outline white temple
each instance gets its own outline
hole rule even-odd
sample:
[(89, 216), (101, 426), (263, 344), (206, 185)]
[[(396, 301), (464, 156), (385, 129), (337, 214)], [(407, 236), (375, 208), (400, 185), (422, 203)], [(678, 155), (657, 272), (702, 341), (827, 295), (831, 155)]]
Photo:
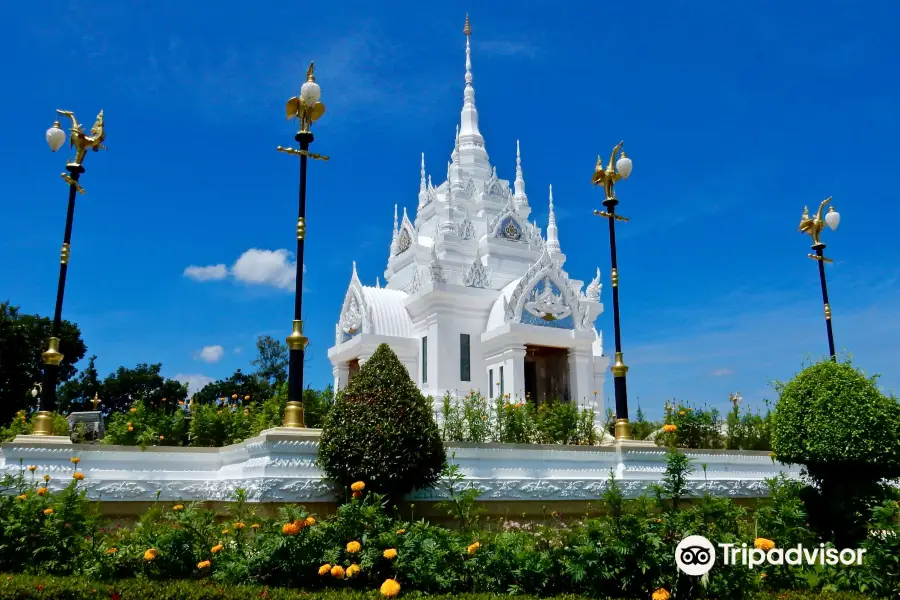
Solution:
[(536, 223), (529, 222), (530, 211), (518, 142), (516, 146), (516, 174), (512, 189), (491, 164), (479, 126), (471, 63), (470, 41), (471, 30), (467, 17), (464, 101), (445, 180), (435, 187), (426, 173), (423, 153), (415, 218), (411, 221), (405, 207), (399, 220), (396, 206), (384, 285), (366, 286), (358, 278), (355, 261), (337, 326), (335, 345), (327, 352), (333, 367), (336, 390), (341, 389), (382, 342), (394, 350), (424, 394), (435, 398), (435, 408), (447, 390), (456, 397), (477, 389), (490, 398), (507, 395), (513, 399), (542, 403), (556, 399), (594, 408), (598, 423), (603, 417), (603, 383), (610, 359), (603, 354), (601, 334), (593, 324), (602, 311), (600, 269), (585, 290), (583, 281), (571, 279), (563, 268), (566, 258), (559, 242), (551, 186), (549, 196), (549, 215), (546, 237)]

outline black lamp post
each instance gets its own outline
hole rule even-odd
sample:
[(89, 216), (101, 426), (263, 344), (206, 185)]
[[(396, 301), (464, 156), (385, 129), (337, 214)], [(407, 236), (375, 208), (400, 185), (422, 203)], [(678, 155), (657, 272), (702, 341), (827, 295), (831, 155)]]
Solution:
[[(66, 164), (67, 173), (63, 173), (62, 177), (69, 185), (67, 213), (60, 261), (60, 267), (55, 308), (48, 348), (42, 355), (44, 365), (41, 382), (39, 411), (35, 418), (34, 435), (53, 435), (53, 413), (57, 408), (57, 390), (60, 364), (64, 356), (59, 350), (62, 311), (69, 258), (76, 197), (77, 193), (86, 193), (78, 181), (84, 172), (83, 161), (88, 150), (97, 151), (104, 147), (105, 133), (103, 111), (101, 110), (88, 136), (71, 111), (56, 110), (59, 115), (69, 117), (73, 123), (70, 132), (70, 146), (76, 149), (75, 157)], [(57, 120), (45, 135), (52, 152), (59, 150), (65, 142), (66, 136)]]
[(834, 262), (824, 256), (825, 244), (821, 242), (820, 235), (826, 225), (834, 231), (839, 226), (840, 216), (833, 206), (829, 207), (829, 211), (823, 218), (822, 214), (825, 206), (832, 200), (831, 196), (822, 201), (815, 216), (811, 218), (807, 207), (804, 208), (799, 230), (811, 236), (813, 240), (812, 248), (816, 254), (808, 254), (809, 258), (817, 260), (824, 307), (824, 311), (829, 349), (829, 355), (832, 360), (836, 360), (836, 356), (832, 325), (832, 313), (828, 297), (824, 264)]
[(301, 87), (299, 96), (293, 97), (287, 102), (286, 111), (288, 119), (298, 118), (300, 127), (295, 139), (300, 145), (300, 149), (277, 147), (278, 151), (300, 156), (299, 202), (298, 207), (296, 265), (296, 280), (294, 314), (292, 332), (286, 339), (289, 349), (288, 401), (285, 409), (284, 420), (284, 427), (305, 428), (302, 402), (303, 392), (303, 369), (305, 349), (309, 341), (303, 334), (302, 309), (302, 288), (304, 253), (307, 167), (308, 158), (328, 160), (328, 157), (309, 152), (309, 146), (315, 139), (310, 130), (311, 125), (323, 115), (325, 107), (319, 100), (321, 93), (320, 86), (316, 83), (314, 75), (314, 63), (311, 62), (307, 72), (307, 80)]
[(614, 380), (616, 411), (615, 436), (617, 440), (633, 440), (631, 426), (628, 419), (626, 376), (628, 368), (623, 361), (621, 338), (619, 308), (619, 289), (615, 227), (615, 220), (629, 220), (615, 212), (618, 201), (615, 195), (614, 186), (617, 181), (628, 178), (632, 169), (632, 161), (622, 152), (617, 162), (615, 158), (617, 152), (622, 148), (622, 141), (613, 149), (608, 166), (604, 169), (599, 155), (592, 180), (593, 185), (602, 185), (605, 192), (605, 199), (603, 203), (607, 211), (594, 210), (594, 214), (608, 219), (611, 257), (611, 277), (613, 304), (615, 351), (615, 360), (611, 368)]

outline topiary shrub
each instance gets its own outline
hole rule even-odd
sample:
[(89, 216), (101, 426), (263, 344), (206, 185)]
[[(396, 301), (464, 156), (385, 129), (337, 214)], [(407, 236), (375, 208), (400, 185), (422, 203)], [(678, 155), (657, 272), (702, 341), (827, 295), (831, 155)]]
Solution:
[(826, 360), (806, 368), (787, 383), (775, 383), (781, 397), (775, 408), (772, 436), (775, 458), (781, 462), (801, 465), (814, 486), (806, 496), (811, 525), (821, 533), (834, 540), (838, 547), (848, 547), (866, 537), (865, 523), (874, 505), (884, 497), (883, 480), (900, 477), (900, 405), (894, 397), (884, 396), (876, 385), (876, 377), (868, 377), (849, 363)]
[(382, 344), (364, 364), (338, 396), (325, 419), (319, 447), (319, 462), (322, 469), (345, 490), (354, 481), (364, 481), (368, 489), (396, 499), (412, 490), (431, 486), (437, 481), (446, 462), (445, 453), (431, 407), (411, 379), (406, 369), (388, 345)]

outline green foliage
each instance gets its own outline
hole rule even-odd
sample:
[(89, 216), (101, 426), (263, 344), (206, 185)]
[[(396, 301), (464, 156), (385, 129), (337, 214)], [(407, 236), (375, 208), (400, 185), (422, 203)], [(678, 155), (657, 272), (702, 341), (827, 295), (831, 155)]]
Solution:
[[(7, 302), (0, 302), (0, 377), (0, 426), (10, 422), (18, 410), (30, 411), (36, 404), (30, 392), (41, 379), (42, 352), (46, 350), (52, 323), (50, 318), (20, 313), (19, 309)], [(59, 368), (59, 382), (65, 382), (76, 374), (75, 364), (84, 357), (86, 350), (79, 328), (71, 322), (62, 320), (59, 334), (60, 342), (59, 350), (64, 356)]]
[(437, 507), (446, 511), (448, 515), (456, 519), (460, 527), (467, 530), (475, 529), (486, 509), (479, 506), (476, 501), (481, 494), (480, 490), (475, 487), (463, 488), (463, 482), (465, 478), (455, 460), (455, 452), (450, 461), (445, 467), (442, 477), (443, 488), (447, 495), (447, 499), (438, 503)]
[(204, 404), (195, 402), (191, 405), (190, 436), (190, 442), (191, 446), (210, 447), (219, 447), (240, 442), (253, 435), (254, 414), (256, 403), (243, 404), (237, 400), (227, 400), (218, 404)]
[(175, 407), (177, 403), (186, 399), (187, 393), (187, 386), (178, 381), (166, 378), (161, 375), (161, 364), (139, 364), (134, 368), (120, 367), (104, 379), (99, 393), (104, 407), (113, 412), (125, 412), (130, 408), (135, 400), (140, 400), (150, 407)]
[(726, 417), (726, 425), (725, 448), (735, 450), (765, 451), (771, 449), (771, 436), (774, 419), (773, 413), (769, 408), (769, 402), (765, 400), (766, 406), (766, 414), (761, 414), (749, 412), (741, 413), (738, 404), (741, 397), (734, 395), (732, 399), (733, 407)]
[(111, 413), (106, 425), (106, 434), (102, 441), (106, 444), (118, 445), (157, 446), (185, 446), (188, 441), (188, 422), (186, 413), (182, 405), (151, 407), (143, 400), (139, 400), (122, 412)]
[(777, 461), (802, 465), (815, 487), (809, 490), (807, 500), (813, 527), (841, 547), (852, 545), (866, 536), (865, 524), (873, 507), (885, 497), (880, 480), (900, 477), (900, 405), (895, 398), (886, 396), (877, 387), (875, 377), (868, 377), (849, 363), (825, 360), (804, 369), (789, 382), (775, 384), (780, 396), (775, 411), (772, 436)]
[(76, 377), (62, 384), (58, 391), (58, 401), (61, 412), (94, 410), (90, 401), (94, 398), (95, 394), (99, 396), (102, 391), (102, 385), (95, 365), (96, 355), (91, 355), (86, 366)]
[(491, 406), (482, 394), (473, 390), (462, 399), (456, 401), (448, 391), (442, 399), (442, 437), (445, 441), (482, 443), (489, 442), (590, 445), (598, 443), (599, 434), (594, 425), (594, 411), (587, 409), (580, 409), (574, 404), (554, 401), (536, 406), (529, 402), (510, 402), (508, 395), (496, 397)]
[(345, 487), (357, 480), (365, 481), (373, 490), (397, 498), (414, 489), (430, 486), (437, 480), (446, 461), (443, 447), (431, 407), (411, 379), (405, 367), (387, 344), (381, 344), (338, 397), (325, 419), (319, 449), (319, 461), (326, 474)]
[(631, 423), (632, 427), (632, 433), (635, 440), (645, 440), (653, 433), (662, 427), (663, 423), (659, 422), (647, 421), (641, 408), (638, 407), (635, 414), (635, 420)]
[(260, 383), (256, 376), (243, 373), (241, 369), (237, 369), (235, 373), (225, 379), (210, 383), (193, 395), (192, 399), (195, 403), (204, 404), (213, 404), (217, 402), (232, 401), (248, 402), (261, 400), (268, 396), (268, 392)]
[(256, 346), (257, 352), (257, 358), (250, 363), (257, 367), (256, 377), (269, 388), (278, 388), (287, 381), (289, 362), (289, 348), (279, 340), (267, 335), (262, 335), (257, 338)]
[[(29, 435), (33, 433), (36, 413), (32, 413), (30, 419), (25, 410), (19, 410), (12, 421), (7, 427), (0, 427), (0, 442), (12, 441), (18, 435)], [(54, 435), (69, 436), (69, 426), (66, 417), (57, 413), (53, 413), (53, 431)]]

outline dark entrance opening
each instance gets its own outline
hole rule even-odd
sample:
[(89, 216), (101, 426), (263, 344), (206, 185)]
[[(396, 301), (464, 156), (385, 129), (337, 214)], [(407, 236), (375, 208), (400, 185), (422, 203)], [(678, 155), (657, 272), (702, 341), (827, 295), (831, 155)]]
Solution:
[(539, 405), (555, 401), (568, 402), (570, 398), (569, 387), (569, 372), (568, 349), (542, 346), (527, 345), (524, 363), (524, 372), (526, 399)]

